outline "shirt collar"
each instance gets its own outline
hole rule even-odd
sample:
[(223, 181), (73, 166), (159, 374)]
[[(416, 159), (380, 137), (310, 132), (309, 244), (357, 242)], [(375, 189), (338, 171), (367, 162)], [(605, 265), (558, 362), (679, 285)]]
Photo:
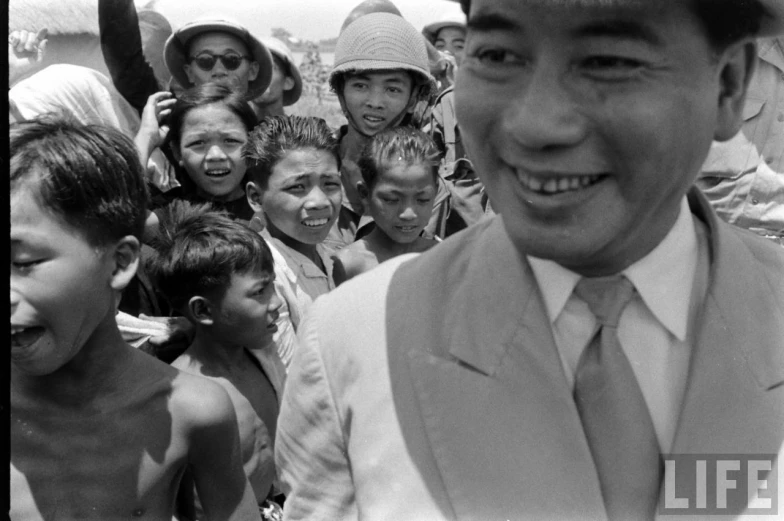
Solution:
[[(646, 305), (660, 322), (681, 341), (685, 341), (687, 330), (691, 292), (698, 258), (698, 244), (692, 215), (685, 197), (684, 197), (675, 223), (663, 240), (647, 255), (621, 272), (632, 282)], [(581, 276), (552, 261), (527, 256), (543, 297), (550, 321), (555, 323)]]

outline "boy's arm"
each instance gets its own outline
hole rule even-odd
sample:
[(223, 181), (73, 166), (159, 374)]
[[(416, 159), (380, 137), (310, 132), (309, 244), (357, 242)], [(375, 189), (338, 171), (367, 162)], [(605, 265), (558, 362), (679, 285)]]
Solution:
[(199, 383), (190, 387), (192, 404), (190, 412), (193, 420), (191, 431), (189, 451), (189, 468), (193, 477), (206, 517), (214, 521), (231, 520), (261, 520), (255, 496), (244, 472), (236, 416), (233, 406), (225, 390), (215, 383), (199, 378)]

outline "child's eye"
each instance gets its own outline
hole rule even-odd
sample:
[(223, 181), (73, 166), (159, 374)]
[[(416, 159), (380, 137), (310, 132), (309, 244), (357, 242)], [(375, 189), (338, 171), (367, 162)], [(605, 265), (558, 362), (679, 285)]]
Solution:
[(42, 259), (38, 259), (36, 260), (12, 261), (12, 267), (20, 271), (29, 271), (34, 267), (40, 264), (45, 261)]
[(203, 146), (205, 142), (202, 140), (195, 140), (197, 141), (188, 142), (186, 145), (187, 148), (197, 148)]
[(304, 184), (299, 184), (291, 185), (285, 188), (284, 190), (290, 192), (298, 192), (304, 190)]
[(633, 76), (639, 72), (645, 67), (645, 63), (637, 59), (623, 56), (605, 55), (592, 56), (582, 61), (580, 64), (581, 69), (589, 75), (594, 76), (598, 79), (610, 81), (627, 79)]
[(475, 57), (482, 63), (488, 65), (508, 65), (521, 63), (522, 61), (518, 56), (511, 52), (501, 48), (489, 48), (476, 52)]
[(382, 197), (381, 196), (381, 200), (386, 203), (390, 204), (394, 204), (398, 202), (400, 200), (396, 198)]
[(419, 200), (418, 198), (418, 203), (423, 204), (423, 205), (426, 204), (430, 203), (432, 199), (428, 198), (420, 198)]

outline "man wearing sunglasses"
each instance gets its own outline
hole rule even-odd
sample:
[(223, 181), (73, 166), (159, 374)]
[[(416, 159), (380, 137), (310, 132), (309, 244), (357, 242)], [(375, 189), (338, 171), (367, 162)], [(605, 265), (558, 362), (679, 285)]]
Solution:
[(193, 21), (184, 25), (169, 38), (164, 49), (164, 58), (167, 66), (174, 77), (183, 87), (188, 88), (210, 82), (216, 82), (226, 84), (252, 96), (260, 94), (268, 87), (272, 74), (272, 59), (269, 50), (243, 26), (231, 21), (212, 18)]

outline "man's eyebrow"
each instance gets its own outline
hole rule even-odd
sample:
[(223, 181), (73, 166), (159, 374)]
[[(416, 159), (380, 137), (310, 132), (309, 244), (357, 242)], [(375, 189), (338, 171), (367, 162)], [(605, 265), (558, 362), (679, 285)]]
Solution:
[(467, 28), (472, 31), (485, 32), (494, 30), (515, 31), (522, 29), (515, 21), (501, 14), (490, 11), (486, 12), (481, 10), (476, 14), (471, 16), (467, 23)]
[(656, 46), (660, 46), (664, 43), (661, 37), (649, 27), (643, 23), (636, 21), (625, 19), (608, 19), (589, 23), (578, 28), (573, 31), (573, 35), (579, 38), (587, 38), (606, 37), (630, 40), (638, 40)]

